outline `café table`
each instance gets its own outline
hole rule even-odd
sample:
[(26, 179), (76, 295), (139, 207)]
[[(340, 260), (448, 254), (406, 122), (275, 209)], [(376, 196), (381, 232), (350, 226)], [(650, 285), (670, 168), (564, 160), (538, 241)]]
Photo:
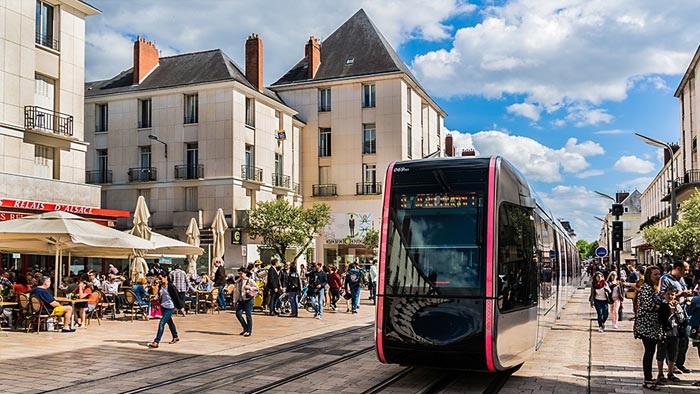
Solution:
[[(0, 301), (0, 307), (14, 307), (18, 305), (18, 303), (16, 302)], [(4, 330), (1, 324), (0, 326), (0, 332), (2, 332)], [(6, 332), (3, 336), (7, 336)]]
[(195, 313), (199, 313), (199, 307), (200, 301), (205, 303), (205, 308), (207, 300), (211, 297), (212, 291), (199, 290), (196, 290), (195, 307)]
[(73, 310), (71, 326), (72, 326), (75, 321), (76, 312), (75, 309), (75, 305), (78, 304), (86, 303), (88, 302), (88, 298), (84, 298), (70, 299), (66, 297), (55, 297), (56, 301), (64, 305), (69, 304), (73, 307)]

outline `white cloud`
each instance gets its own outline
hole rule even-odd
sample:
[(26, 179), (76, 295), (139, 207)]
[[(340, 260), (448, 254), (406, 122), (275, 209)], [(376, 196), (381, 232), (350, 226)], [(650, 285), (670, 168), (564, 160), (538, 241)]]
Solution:
[(600, 227), (601, 223), (594, 219), (594, 216), (604, 216), (607, 212), (610, 205), (610, 201), (600, 197), (592, 191), (582, 186), (577, 186), (557, 185), (548, 192), (540, 191), (539, 193), (545, 204), (553, 213), (558, 218), (570, 221), (578, 239), (583, 239), (589, 241), (597, 240), (600, 232)]
[(617, 184), (617, 187), (622, 190), (632, 190), (636, 189), (643, 192), (649, 184), (653, 181), (654, 177), (640, 177), (621, 182)]
[(540, 118), (541, 109), (537, 106), (532, 104), (526, 103), (517, 103), (511, 105), (507, 107), (507, 112), (525, 117), (534, 121), (538, 121)]
[(577, 106), (579, 105), (568, 108), (569, 113), (566, 117), (567, 121), (574, 123), (575, 126), (580, 127), (591, 125), (594, 126), (603, 123), (608, 123), (612, 121), (614, 117), (606, 112), (608, 110), (597, 108), (599, 109), (591, 109), (584, 106)]
[(582, 179), (598, 176), (603, 175), (605, 172), (602, 170), (593, 169), (591, 170), (583, 171), (576, 175), (577, 178)]
[[(418, 77), (431, 91), (444, 97), (475, 95), (498, 98), (504, 95), (525, 96), (524, 102), (534, 105), (568, 106), (583, 103), (594, 107), (605, 101), (620, 101), (625, 99), (629, 90), (639, 84), (658, 89), (667, 89), (659, 75), (682, 74), (697, 46), (697, 38), (700, 34), (700, 25), (695, 22), (700, 10), (700, 2), (693, 0), (681, 0), (669, 3), (650, 0), (635, 2), (633, 7), (625, 1), (591, 0), (543, 1), (513, 0), (505, 2), (485, 2), (492, 5), (482, 10), (483, 20), (474, 26), (461, 28), (456, 33), (451, 47), (440, 49), (416, 56), (413, 61), (413, 68)], [(602, 109), (588, 109), (571, 114), (569, 121), (581, 125), (594, 125), (611, 121), (613, 117)]]
[(166, 2), (143, 0), (130, 0), (127, 7), (123, 2), (104, 0), (91, 0), (90, 4), (102, 10), (102, 14), (86, 18), (86, 77), (87, 81), (110, 78), (132, 66), (133, 46), (135, 35), (141, 35), (154, 42), (163, 55), (191, 52), (220, 48), (240, 65), (244, 65), (244, 46), (247, 36), (253, 32), (259, 33), (264, 43), (264, 69), (265, 83), (270, 85), (304, 56), (304, 45), (311, 35), (324, 39), (362, 7), (395, 49), (408, 40), (417, 39), (432, 41), (449, 39), (455, 29), (443, 21), (473, 11), (477, 8), (461, 0), (435, 0), (427, 3), (420, 0), (388, 0), (380, 2), (368, 0), (352, 0), (340, 2), (301, 0), (292, 2), (273, 0), (254, 6), (239, 0), (220, 1), (216, 0), (170, 0)]
[(452, 134), (457, 152), (464, 148), (474, 148), (479, 156), (500, 155), (512, 162), (530, 181), (551, 182), (557, 182), (563, 179), (562, 173), (577, 173), (588, 168), (590, 164), (586, 158), (591, 156), (602, 155), (606, 151), (598, 144), (591, 141), (578, 142), (575, 138), (570, 138), (563, 147), (556, 149), (548, 147), (528, 137), (511, 135), (504, 132), (491, 130), (470, 134), (453, 131), (447, 131)]
[(651, 172), (655, 169), (655, 165), (651, 162), (637, 157), (633, 155), (631, 156), (623, 156), (614, 164), (614, 168), (619, 171), (624, 172), (628, 172), (644, 174)]
[(628, 131), (619, 129), (610, 129), (608, 130), (601, 130), (594, 132), (594, 134), (605, 135), (609, 135), (628, 134), (632, 132)]

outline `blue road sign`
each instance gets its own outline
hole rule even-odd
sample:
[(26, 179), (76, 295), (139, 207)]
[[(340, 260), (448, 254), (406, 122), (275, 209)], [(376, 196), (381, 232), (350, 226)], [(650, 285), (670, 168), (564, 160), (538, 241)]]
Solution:
[(598, 246), (600, 247), (596, 248), (595, 253), (597, 257), (606, 257), (608, 254), (608, 252), (606, 248), (602, 246)]
[(552, 250), (550, 250), (549, 255), (550, 259), (555, 259), (556, 257), (556, 251)]

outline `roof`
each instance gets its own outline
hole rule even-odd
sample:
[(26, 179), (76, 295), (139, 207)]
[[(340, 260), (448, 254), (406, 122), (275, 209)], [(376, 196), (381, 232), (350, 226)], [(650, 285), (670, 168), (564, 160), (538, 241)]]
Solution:
[(404, 72), (421, 90), (426, 91), (419, 83), (408, 67), (401, 59), (386, 39), (370, 19), (362, 8), (321, 43), (321, 60), (318, 70), (312, 79), (308, 78), (308, 63), (306, 57), (302, 58), (298, 63), (276, 82), (271, 85), (273, 88), (301, 82), (312, 82), (342, 78), (365, 76), (389, 73)]
[(674, 94), (674, 98), (675, 97), (679, 98), (681, 94), (683, 89), (693, 74), (694, 70), (697, 66), (700, 59), (700, 47), (699, 45), (691, 61)]
[[(159, 58), (159, 65), (139, 84), (133, 84), (133, 68), (123, 71), (111, 79), (85, 83), (85, 99), (89, 98), (122, 93), (134, 93), (151, 90), (186, 86), (226, 81), (236, 81), (253, 90), (258, 91), (246, 78), (241, 68), (220, 49), (212, 50)], [(272, 90), (265, 88), (262, 94), (285, 105), (284, 101)]]

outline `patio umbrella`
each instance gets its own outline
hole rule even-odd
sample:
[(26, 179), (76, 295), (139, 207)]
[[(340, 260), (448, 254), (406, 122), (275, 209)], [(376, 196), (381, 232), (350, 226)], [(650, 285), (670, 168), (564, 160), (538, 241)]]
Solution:
[[(133, 235), (147, 240), (151, 240), (152, 234), (150, 227), (148, 225), (148, 220), (151, 216), (144, 197), (140, 195), (137, 200), (136, 206), (133, 217), (133, 226), (129, 233)], [(129, 271), (131, 280), (134, 281), (140, 277), (144, 277), (148, 269), (147, 265), (144, 258), (146, 254), (146, 250), (134, 250), (135, 255), (131, 260), (129, 266)]]
[[(187, 243), (195, 247), (199, 248), (200, 240), (200, 233), (197, 222), (195, 218), (191, 218), (188, 226), (186, 232), (187, 239)], [(188, 258), (188, 273), (192, 276), (196, 276), (196, 259), (197, 259), (195, 254), (190, 254)]]
[(152, 242), (98, 224), (76, 215), (61, 211), (55, 211), (29, 216), (8, 221), (0, 222), (0, 251), (21, 251), (29, 253), (48, 254), (55, 254), (55, 279), (54, 291), (58, 288), (59, 266), (60, 259), (63, 252), (70, 252), (75, 255), (86, 256), (121, 255), (133, 253), (133, 249), (151, 250), (154, 246)]
[[(216, 213), (214, 220), (211, 226), (213, 238), (213, 249), (212, 253), (214, 258), (223, 258), (225, 250), (225, 244), (224, 235), (227, 228), (228, 228), (223, 211), (220, 207)], [(211, 274), (211, 267), (208, 268)]]

